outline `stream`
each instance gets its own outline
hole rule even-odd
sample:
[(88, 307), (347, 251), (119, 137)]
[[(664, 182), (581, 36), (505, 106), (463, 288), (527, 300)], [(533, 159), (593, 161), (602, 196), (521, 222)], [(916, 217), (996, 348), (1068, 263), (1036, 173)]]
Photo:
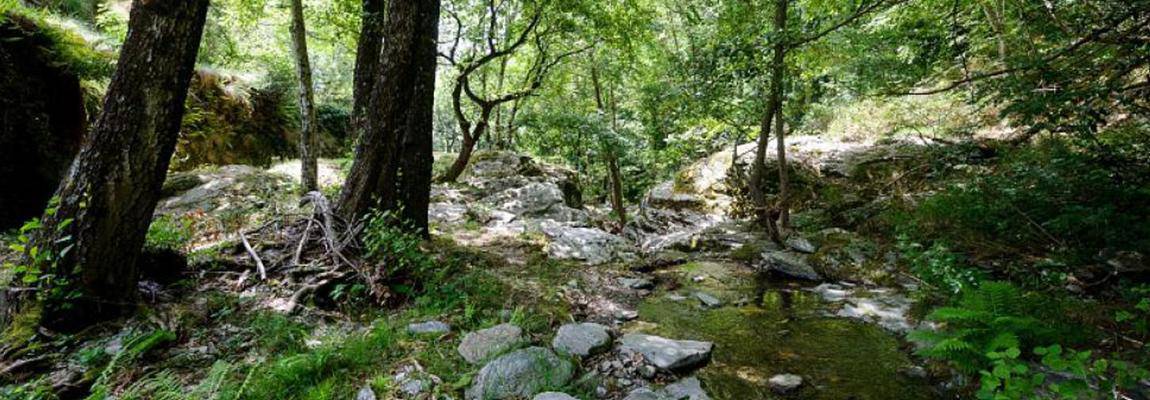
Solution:
[[(647, 298), (639, 307), (640, 320), (628, 325), (625, 330), (681, 339), (712, 341), (716, 346), (711, 363), (696, 373), (712, 398), (735, 400), (780, 398), (768, 388), (768, 379), (777, 374), (798, 374), (806, 381), (801, 389), (786, 398), (821, 399), (923, 399), (940, 397), (924, 378), (912, 378), (901, 372), (914, 365), (898, 337), (875, 324), (834, 316), (836, 306), (808, 287), (783, 283), (747, 271), (745, 267), (725, 262), (693, 262), (660, 273), (659, 281), (670, 282), (672, 290), (659, 290)], [(725, 305), (713, 309), (705, 309), (693, 295), (700, 291), (723, 299)]]

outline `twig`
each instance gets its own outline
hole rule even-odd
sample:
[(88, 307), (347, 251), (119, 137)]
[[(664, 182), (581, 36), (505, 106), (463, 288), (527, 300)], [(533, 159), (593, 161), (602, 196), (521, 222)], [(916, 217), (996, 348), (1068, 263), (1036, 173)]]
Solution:
[(240, 235), (242, 243), (249, 254), (254, 260), (261, 278), (261, 280), (267, 280), (266, 271), (265, 265), (257, 253), (251, 245), (246, 237), (246, 235), (241, 232)]

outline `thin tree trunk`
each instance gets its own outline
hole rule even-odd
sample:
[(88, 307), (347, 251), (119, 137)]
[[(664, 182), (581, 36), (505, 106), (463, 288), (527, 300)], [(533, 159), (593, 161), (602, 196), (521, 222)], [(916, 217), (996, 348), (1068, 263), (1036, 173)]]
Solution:
[[(775, 25), (774, 51), (771, 68), (771, 75), (770, 96), (760, 127), (760, 135), (756, 152), (755, 164), (752, 168), (751, 180), (749, 187), (757, 221), (766, 227), (772, 239), (776, 241), (781, 241), (779, 229), (775, 224), (774, 213), (767, 204), (764, 185), (765, 175), (766, 150), (769, 144), (772, 122), (777, 128), (781, 124), (776, 119), (782, 104), (783, 75), (785, 71), (786, 34), (786, 25), (788, 0), (776, 0), (774, 21)], [(780, 170), (785, 171), (785, 159), (780, 157), (778, 161)], [(781, 130), (776, 133), (779, 145), (783, 144), (782, 134)], [(784, 196), (785, 188), (780, 187), (780, 198)], [(784, 155), (785, 148), (779, 147), (780, 155)], [(780, 177), (785, 176), (786, 172), (780, 172)]]
[(427, 206), (430, 187), (432, 109), (437, 35), (440, 4), (438, 0), (390, 0), (387, 6), (384, 31), (385, 44), (379, 55), (377, 75), (365, 107), (362, 136), (356, 146), (354, 161), (340, 197), (339, 210), (346, 219), (355, 220), (363, 217), (373, 207), (394, 212), (419, 233), (427, 235)]
[[(614, 211), (619, 219), (621, 229), (626, 226), (627, 220), (626, 210), (622, 193), (622, 183), (620, 171), (618, 164), (618, 158), (614, 149), (605, 147), (602, 149), (604, 156), (604, 160), (607, 164), (611, 204)], [(592, 64), (591, 69), (592, 87), (593, 85), (597, 111), (601, 116), (605, 114), (606, 110), (600, 77), (593, 52), (590, 58)], [(614, 121), (611, 121), (611, 134), (615, 134), (614, 127)]]
[(299, 142), (299, 152), (301, 163), (301, 192), (306, 193), (317, 190), (317, 165), (315, 150), (315, 137), (317, 128), (313, 89), (312, 74), (307, 46), (306, 31), (302, 0), (291, 0), (291, 13), (292, 17), (291, 32), (294, 59), (298, 76), (298, 86), (299, 108), (301, 119)]
[(97, 321), (122, 315), (134, 308), (139, 274), (137, 260), (143, 245), (178, 136), (189, 84), (201, 39), (209, 0), (159, 1), (135, 0), (132, 5), (128, 32), (99, 117), (57, 193), (58, 206), (44, 215), (44, 226), (33, 242), (41, 253), (52, 254), (55, 262), (39, 262), (55, 279), (45, 284), (40, 324), (51, 329), (74, 331)]
[[(770, 213), (770, 225), (776, 240), (789, 225), (789, 180), (786, 156), (784, 124), (782, 111), (784, 107), (784, 100), (783, 95), (785, 79), (785, 55), (787, 48), (787, 41), (786, 28), (789, 0), (776, 0), (775, 24), (778, 28), (779, 36), (774, 49), (775, 54), (772, 63), (772, 97), (774, 105), (774, 117), (775, 135), (777, 142), (777, 161), (779, 172), (779, 190), (777, 204), (777, 208)], [(779, 226), (774, 226), (776, 215), (780, 224)]]

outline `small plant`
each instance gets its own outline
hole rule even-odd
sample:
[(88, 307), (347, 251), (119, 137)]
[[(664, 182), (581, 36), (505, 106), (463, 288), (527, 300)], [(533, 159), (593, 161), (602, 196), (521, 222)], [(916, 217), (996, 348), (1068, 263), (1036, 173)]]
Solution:
[(177, 218), (164, 215), (154, 219), (148, 229), (145, 244), (145, 248), (156, 250), (165, 250), (186, 251), (193, 237), (192, 226), (192, 221), (187, 218)]
[(957, 294), (967, 289), (972, 289), (976, 287), (986, 278), (985, 273), (962, 263), (958, 255), (952, 251), (944, 243), (936, 242), (928, 248), (919, 243), (913, 242), (905, 235), (901, 235), (898, 239), (898, 248), (910, 265), (910, 269), (915, 275), (934, 288), (945, 292), (947, 296)]

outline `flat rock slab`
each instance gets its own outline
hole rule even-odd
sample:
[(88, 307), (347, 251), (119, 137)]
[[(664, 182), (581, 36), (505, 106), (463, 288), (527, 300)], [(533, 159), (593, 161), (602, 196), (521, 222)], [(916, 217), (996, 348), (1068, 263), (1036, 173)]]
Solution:
[(440, 321), (428, 321), (426, 322), (409, 324), (406, 329), (409, 333), (416, 334), (442, 334), (450, 332), (450, 325)]
[(611, 344), (611, 336), (606, 326), (593, 323), (581, 323), (577, 324), (569, 324), (561, 326), (552, 342), (552, 347), (558, 352), (582, 357), (586, 357), (600, 352), (607, 349)]
[(532, 400), (578, 400), (577, 398), (572, 396), (565, 393), (557, 392), (544, 392), (546, 393), (541, 393), (535, 396)]
[(710, 342), (683, 340), (674, 340), (651, 335), (633, 333), (622, 336), (622, 349), (641, 354), (645, 357), (647, 361), (662, 369), (669, 370), (681, 370), (701, 366), (709, 360), (714, 344)]
[(694, 295), (700, 302), (704, 307), (711, 308), (719, 308), (724, 304), (723, 301), (716, 297), (707, 293), (702, 292), (698, 292)]
[(512, 352), (496, 358), (481, 369), (474, 379), (474, 384), (466, 393), (466, 400), (493, 400), (529, 398), (545, 390), (563, 387), (573, 378), (575, 367), (571, 361), (556, 354), (551, 350), (539, 347), (531, 347)]
[(457, 349), (460, 355), (471, 364), (477, 364), (495, 356), (526, 344), (527, 340), (523, 335), (522, 329), (517, 326), (509, 324), (502, 324), (490, 328), (468, 333), (463, 339)]
[(768, 252), (763, 254), (763, 258), (761, 268), (768, 271), (780, 274), (789, 278), (814, 281), (819, 281), (823, 279), (807, 261), (805, 255), (790, 251), (784, 251), (780, 252)]

